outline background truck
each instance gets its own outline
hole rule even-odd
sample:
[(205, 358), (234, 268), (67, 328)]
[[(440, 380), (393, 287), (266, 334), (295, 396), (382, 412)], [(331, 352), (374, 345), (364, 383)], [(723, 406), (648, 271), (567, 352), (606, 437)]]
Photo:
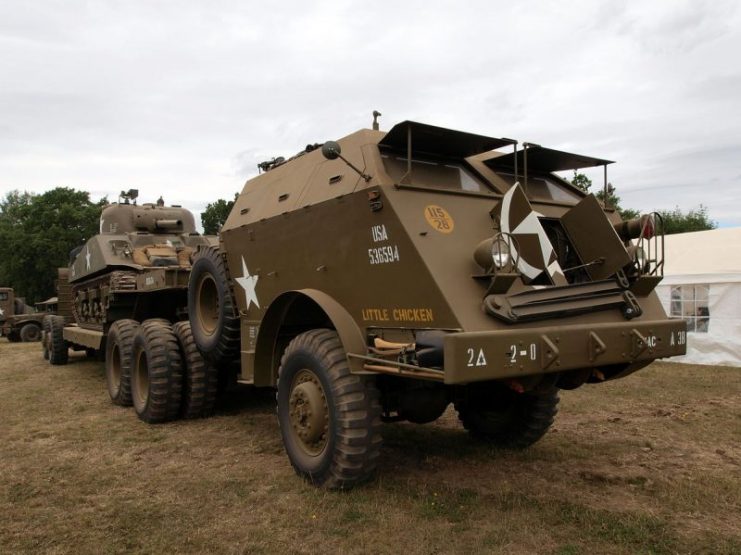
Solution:
[[(207, 415), (214, 406), (217, 383), (217, 368), (205, 364), (194, 345), (187, 320), (187, 286), (192, 257), (196, 248), (216, 244), (216, 238), (197, 234), (192, 213), (179, 206), (166, 207), (161, 199), (157, 203), (136, 205), (137, 190), (121, 194), (119, 201), (104, 208), (101, 215), (100, 233), (72, 252), (70, 268), (60, 270), (58, 284), (60, 312), (44, 320), (44, 354), (52, 364), (66, 364), (70, 348), (104, 358), (108, 391), (113, 403), (125, 406), (133, 405), (139, 417), (148, 422), (161, 422), (182, 417), (191, 418)], [(135, 365), (139, 372), (131, 373)]]
[[(668, 319), (654, 291), (663, 274), (663, 230), (658, 214), (623, 222), (615, 211), (570, 184), (556, 173), (594, 166), (606, 168), (612, 162), (505, 139), (478, 135), (407, 121), (386, 132), (363, 129), (336, 142), (311, 145), (290, 160), (275, 159), (260, 165), (261, 174), (246, 183), (220, 233), (219, 244), (199, 246), (189, 279), (188, 309), (193, 338), (201, 354), (213, 365), (240, 364), (240, 382), (276, 388), (278, 419), (285, 449), (296, 472), (317, 486), (346, 489), (368, 478), (376, 467), (381, 447), (381, 423), (402, 420), (420, 423), (435, 421), (452, 403), (464, 427), (477, 437), (502, 447), (523, 448), (542, 438), (554, 420), (560, 391), (622, 378), (661, 358), (685, 353), (686, 323)], [(133, 375), (145, 371), (137, 358)]]
[(23, 299), (15, 296), (13, 288), (0, 288), (0, 336), (5, 336), (11, 342), (23, 341), (28, 342), (41, 340), (42, 334), (42, 321), (45, 315), (53, 313), (56, 309), (56, 302), (54, 298), (38, 303), (33, 307), (28, 306)]

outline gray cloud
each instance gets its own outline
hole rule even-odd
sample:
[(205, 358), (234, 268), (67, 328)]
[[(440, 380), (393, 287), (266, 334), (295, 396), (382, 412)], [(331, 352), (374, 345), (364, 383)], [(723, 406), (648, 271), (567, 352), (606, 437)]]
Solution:
[(728, 225), (740, 225), (738, 148), (741, 114), (736, 107), (741, 75), (733, 54), (741, 49), (741, 16), (735, 2), (580, 2), (567, 8), (558, 3), (529, 1), (499, 4), (488, 2), (283, 2), (275, 6), (222, 0), (201, 5), (174, 1), (113, 3), (9, 1), (0, 5), (0, 195), (14, 188), (41, 191), (61, 184), (115, 197), (122, 188), (138, 187), (144, 199), (159, 197), (199, 210), (218, 198), (230, 198), (263, 159), (294, 154), (306, 144), (342, 136), (371, 123), (370, 111), (380, 109), (384, 128), (407, 118), (485, 134), (508, 136), (615, 160), (609, 175), (626, 205), (642, 209), (708, 206), (712, 217)]

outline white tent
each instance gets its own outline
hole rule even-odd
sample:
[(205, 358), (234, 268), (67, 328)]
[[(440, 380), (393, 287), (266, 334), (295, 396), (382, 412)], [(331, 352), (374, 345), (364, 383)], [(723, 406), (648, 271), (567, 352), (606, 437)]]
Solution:
[(665, 236), (665, 255), (664, 278), (656, 289), (668, 316), (686, 319), (688, 325), (687, 355), (669, 360), (680, 362), (721, 365), (741, 366), (741, 227), (669, 235)]

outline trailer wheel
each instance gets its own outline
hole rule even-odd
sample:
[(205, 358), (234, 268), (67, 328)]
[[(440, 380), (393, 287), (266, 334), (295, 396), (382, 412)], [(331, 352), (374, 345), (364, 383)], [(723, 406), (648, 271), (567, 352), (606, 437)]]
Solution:
[(134, 339), (131, 385), (132, 401), (136, 412), (140, 419), (149, 423), (158, 423), (173, 420), (178, 417), (181, 401), (182, 363), (177, 339), (170, 324), (156, 320), (146, 320), (139, 326)]
[(181, 412), (181, 417), (188, 419), (209, 416), (213, 410), (217, 396), (218, 382), (218, 371), (216, 367), (206, 362), (200, 353), (194, 341), (190, 323), (186, 321), (173, 324), (173, 331), (178, 340), (183, 362), (183, 380)]
[(20, 337), (23, 342), (35, 342), (41, 340), (41, 329), (38, 324), (30, 322), (22, 326), (20, 333)]
[(239, 356), (240, 338), (240, 324), (235, 301), (231, 290), (229, 277), (225, 262), (217, 248), (209, 247), (200, 250), (196, 256), (190, 273), (188, 289), (188, 311), (193, 337), (199, 350), (206, 359), (217, 366), (226, 363)]
[(133, 362), (133, 350), (134, 338), (139, 325), (137, 321), (129, 319), (116, 320), (111, 326), (106, 339), (105, 360), (105, 368), (107, 388), (111, 399), (113, 403), (122, 406), (132, 406), (131, 389), (131, 374)]
[(51, 326), (51, 316), (45, 316), (42, 320), (42, 340), (41, 338), (43, 352), (43, 356), (45, 360), (49, 360), (50, 356), (50, 342), (51, 334), (50, 336)]
[(517, 393), (503, 384), (493, 382), (485, 384), (476, 384), (467, 387), (465, 398), (454, 404), (463, 425), (473, 436), (503, 448), (516, 449), (523, 449), (538, 441), (547, 431), (554, 421), (559, 400), (558, 390), (553, 387), (522, 393)]
[(63, 336), (64, 320), (63, 316), (50, 316), (50, 322), (49, 343), (50, 347), (49, 358), (49, 362), (53, 365), (65, 365), (68, 361), (68, 345)]
[(284, 445), (291, 463), (297, 473), (312, 484), (329, 489), (348, 489), (368, 479), (375, 469), (381, 446), (380, 417), (381, 411), (378, 392), (372, 378), (351, 374), (342, 345), (335, 330), (319, 329), (303, 333), (292, 340), (283, 355), (279, 372), (277, 395), (278, 418)]

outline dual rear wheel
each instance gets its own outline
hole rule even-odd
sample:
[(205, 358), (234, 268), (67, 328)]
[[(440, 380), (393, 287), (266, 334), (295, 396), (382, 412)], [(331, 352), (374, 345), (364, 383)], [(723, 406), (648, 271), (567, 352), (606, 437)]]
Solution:
[(173, 325), (162, 319), (150, 319), (140, 324), (133, 320), (120, 320), (115, 322), (109, 331), (106, 348), (106, 378), (110, 397), (114, 403), (125, 406), (132, 405), (140, 419), (149, 423), (160, 423), (181, 418), (195, 418), (206, 416), (212, 412), (216, 398), (217, 370), (203, 360), (193, 342), (189, 322), (180, 322)]

